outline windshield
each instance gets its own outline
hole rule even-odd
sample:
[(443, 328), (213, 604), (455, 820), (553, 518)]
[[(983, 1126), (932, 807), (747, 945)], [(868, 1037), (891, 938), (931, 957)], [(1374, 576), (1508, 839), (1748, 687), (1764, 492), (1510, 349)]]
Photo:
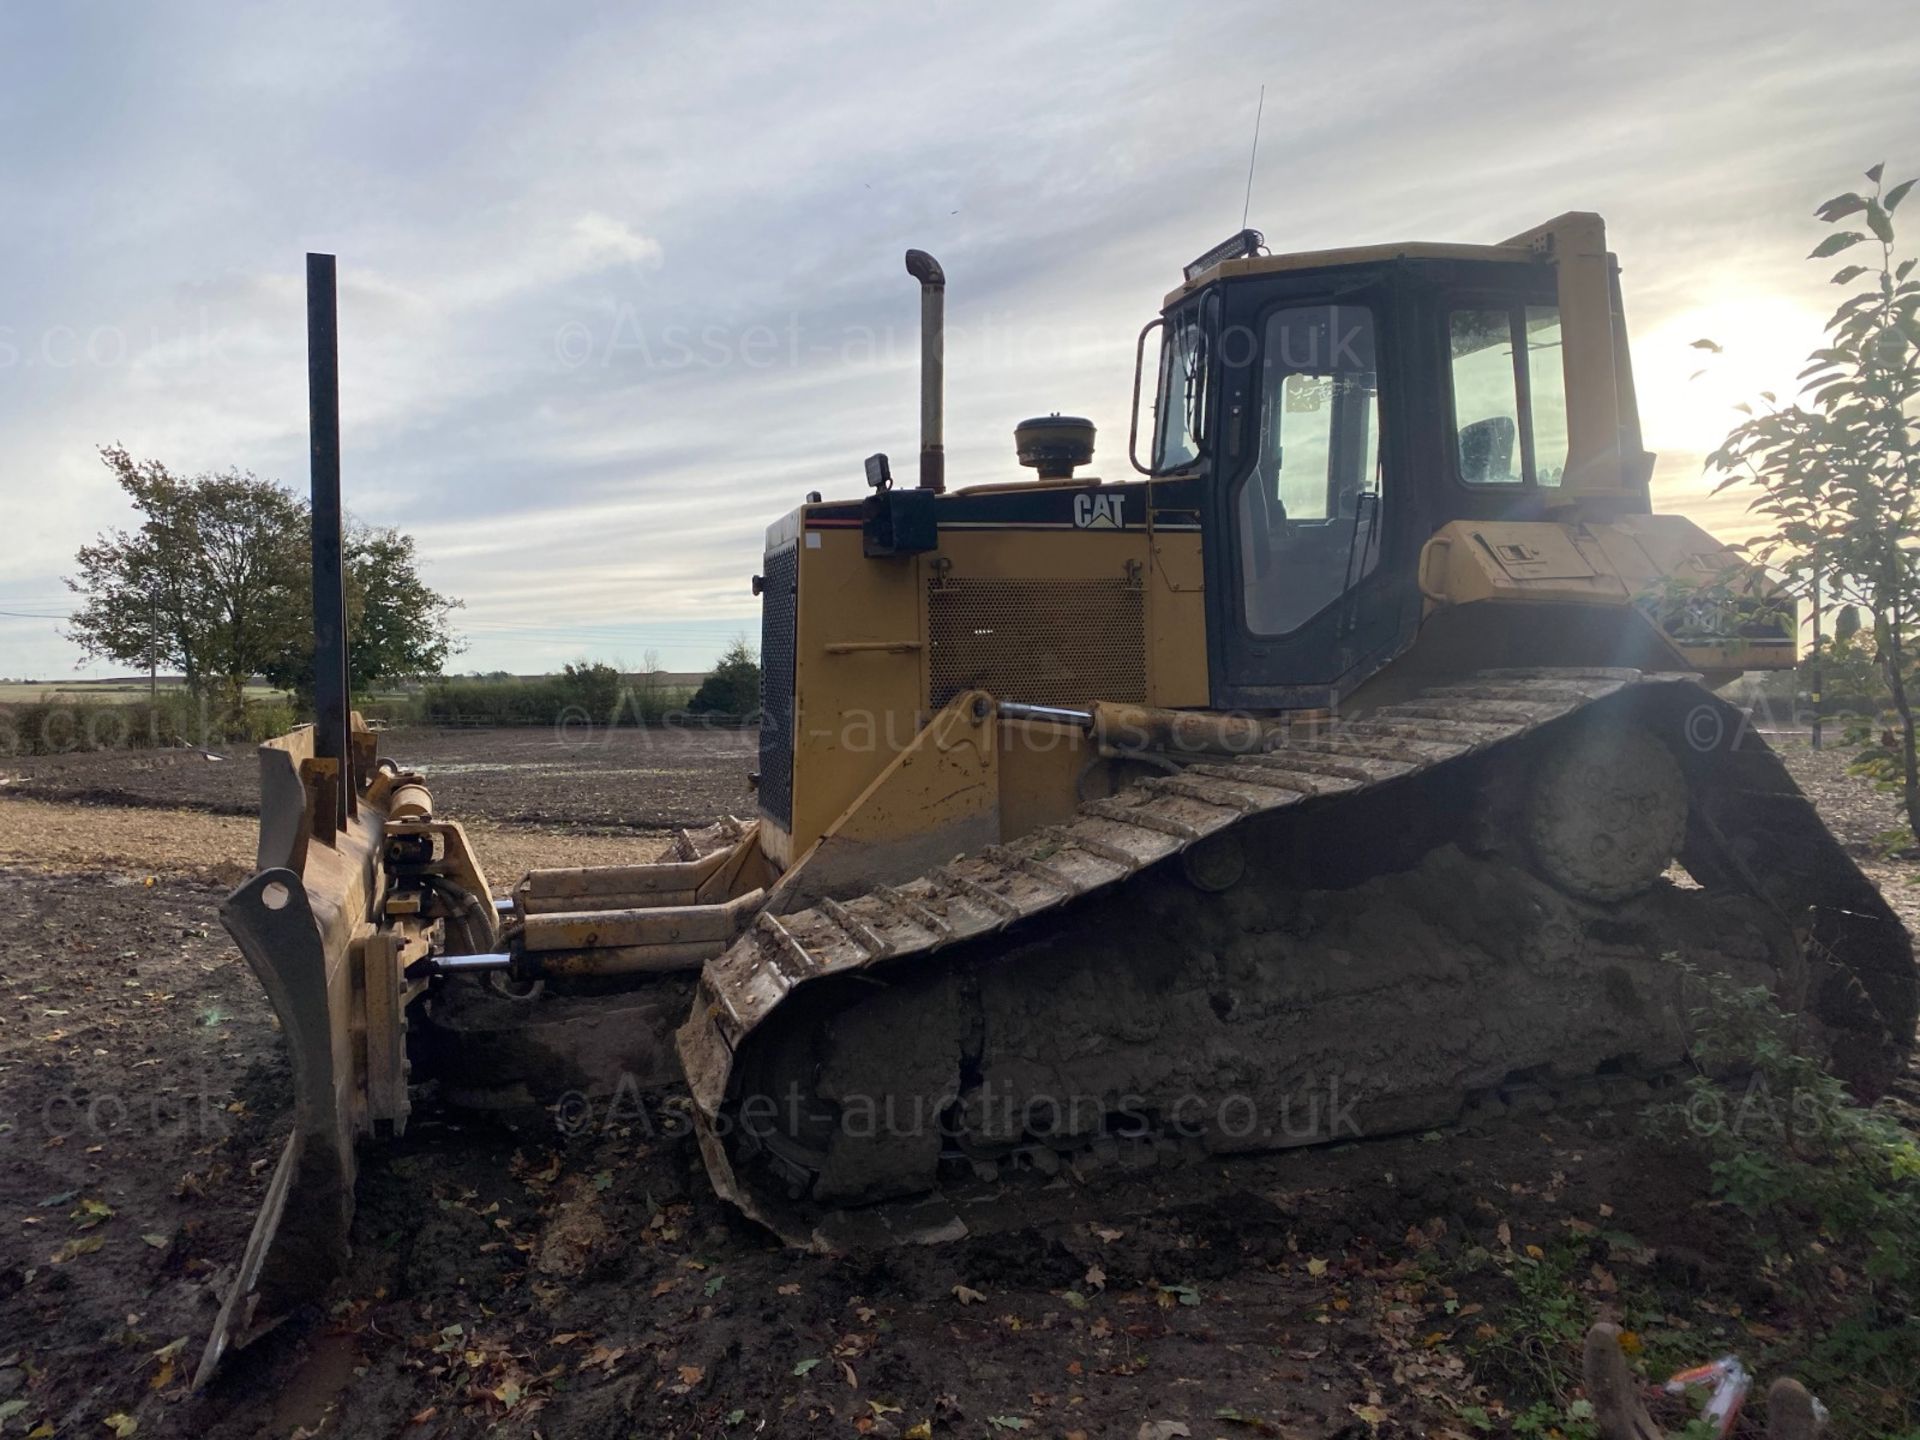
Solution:
[(1207, 334), (1199, 306), (1194, 304), (1168, 319), (1165, 329), (1155, 410), (1155, 442), (1152, 468), (1158, 473), (1179, 469), (1196, 461), (1201, 453), (1209, 362)]

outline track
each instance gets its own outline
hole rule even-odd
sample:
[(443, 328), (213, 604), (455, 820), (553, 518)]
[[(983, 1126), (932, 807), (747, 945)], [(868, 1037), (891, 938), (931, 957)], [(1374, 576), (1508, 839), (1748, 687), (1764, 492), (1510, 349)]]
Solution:
[[(1910, 1045), (1919, 998), (1908, 935), (1738, 713), (1685, 678), (1618, 670), (1491, 671), (1422, 692), (1266, 754), (1205, 758), (1084, 808), (1073, 820), (856, 898), (759, 920), (754, 931), (704, 971), (693, 1015), (678, 1037), (709, 1170), (719, 1190), (792, 1243), (832, 1248), (865, 1227), (952, 1234), (959, 1220), (937, 1200), (905, 1210), (868, 1203), (924, 1195), (1017, 1161), (1045, 1169), (1123, 1155), (1145, 1164), (1446, 1124), (1476, 1099), (1669, 1068), (1685, 1054), (1683, 959), (1772, 988), (1815, 1018), (1858, 1089), (1884, 1086)], [(1563, 893), (1530, 867), (1502, 799), (1537, 761), (1587, 725), (1643, 728), (1676, 759), (1688, 793), (1680, 858), (1693, 882), (1606, 904)]]

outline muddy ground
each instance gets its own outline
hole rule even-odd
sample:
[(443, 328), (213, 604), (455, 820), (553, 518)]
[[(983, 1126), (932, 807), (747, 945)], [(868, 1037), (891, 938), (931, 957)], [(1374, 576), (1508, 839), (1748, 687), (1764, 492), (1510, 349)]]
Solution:
[[(7, 763), (0, 793), (0, 976), (13, 1000), (0, 1023), (0, 1434), (260, 1436), (671, 1435), (1458, 1435), (1543, 1433), (1578, 1396), (1551, 1396), (1587, 1318), (1618, 1317), (1639, 1337), (1650, 1370), (1735, 1351), (1776, 1368), (1794, 1353), (1805, 1318), (1739, 1260), (1738, 1217), (1709, 1204), (1696, 1162), (1649, 1146), (1626, 1109), (1514, 1114), (1471, 1129), (1166, 1173), (1115, 1174), (1085, 1188), (1037, 1174), (1020, 1177), (981, 1235), (956, 1245), (824, 1259), (782, 1250), (712, 1197), (670, 1100), (600, 1111), (566, 1134), (541, 1115), (507, 1127), (423, 1103), (404, 1142), (366, 1154), (352, 1267), (326, 1298), (235, 1358), (204, 1395), (185, 1385), (287, 1129), (288, 1075), (271, 1012), (213, 913), (251, 846), (249, 761), (110, 754)], [(542, 855), (578, 864), (650, 854), (665, 826), (750, 808), (738, 778), (751, 764), (751, 735), (621, 736), (592, 750), (524, 732), (476, 732), (390, 746), (431, 772), (442, 812), (476, 817), (499, 884)], [(1895, 823), (1891, 805), (1824, 757), (1786, 746), (1803, 782), (1912, 923), (1914, 866), (1877, 860), (1872, 840)]]

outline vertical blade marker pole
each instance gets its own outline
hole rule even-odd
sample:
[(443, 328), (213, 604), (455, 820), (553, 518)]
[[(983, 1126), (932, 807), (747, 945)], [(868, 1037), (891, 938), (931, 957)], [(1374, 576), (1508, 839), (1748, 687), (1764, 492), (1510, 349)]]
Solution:
[(335, 256), (310, 253), (306, 256), (311, 474), (312, 603), (314, 627), (315, 754), (337, 762), (336, 814), (343, 821), (354, 812), (356, 797), (351, 769), (350, 718), (340, 467), (339, 398)]

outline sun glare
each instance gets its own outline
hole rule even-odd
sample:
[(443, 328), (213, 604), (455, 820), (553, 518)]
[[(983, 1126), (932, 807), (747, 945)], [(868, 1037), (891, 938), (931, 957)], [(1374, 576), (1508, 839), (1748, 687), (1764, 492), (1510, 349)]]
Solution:
[[(1633, 354), (1645, 444), (1657, 452), (1709, 453), (1743, 417), (1735, 407), (1742, 402), (1760, 408), (1762, 392), (1772, 391), (1784, 404), (1794, 399), (1807, 354), (1818, 345), (1824, 316), (1798, 301), (1779, 296), (1733, 298), (1685, 311), (1634, 341)], [(1694, 342), (1704, 339), (1717, 343), (1719, 351), (1696, 347)]]

